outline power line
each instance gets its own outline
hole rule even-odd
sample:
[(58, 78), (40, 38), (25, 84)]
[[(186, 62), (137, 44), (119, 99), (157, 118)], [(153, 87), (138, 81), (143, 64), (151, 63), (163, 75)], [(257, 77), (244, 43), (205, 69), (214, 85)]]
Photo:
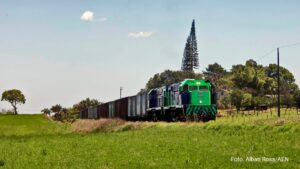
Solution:
[(291, 44), (290, 44), (278, 47), (279, 48), (283, 48), (295, 46), (300, 45), (300, 42), (295, 43)]
[(257, 61), (259, 61), (264, 58), (271, 54), (272, 53), (277, 49), (275, 48), (273, 49), (259, 58)]
[[(259, 58), (257, 61), (259, 61), (273, 53), (273, 52), (277, 50), (278, 49), (276, 48), (273, 49)], [(286, 45), (284, 45), (277, 48), (279, 48), (285, 48), (289, 47), (296, 46), (300, 45), (300, 42), (295, 43)]]

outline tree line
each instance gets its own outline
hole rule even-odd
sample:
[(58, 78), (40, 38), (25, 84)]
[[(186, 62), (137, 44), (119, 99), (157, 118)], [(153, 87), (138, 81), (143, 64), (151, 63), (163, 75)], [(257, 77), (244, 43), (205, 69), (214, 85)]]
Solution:
[[(261, 65), (251, 59), (245, 62), (245, 64), (241, 64), (233, 65), (229, 72), (217, 63), (209, 64), (202, 73), (196, 73), (192, 71), (187, 72), (185, 71), (175, 71), (167, 70), (161, 73), (156, 74), (150, 78), (146, 85), (146, 89), (156, 88), (165, 85), (167, 85), (181, 81), (186, 78), (190, 78), (199, 79), (203, 78), (211, 81), (215, 87), (219, 97), (218, 100), (218, 107), (226, 109), (235, 107), (237, 111), (255, 109), (262, 107), (274, 107), (277, 103), (277, 64), (270, 64), (266, 66)], [(300, 107), (300, 91), (298, 86), (295, 82), (294, 75), (287, 69), (281, 66), (279, 71), (280, 73), (280, 86), (281, 100), (280, 104), (285, 107), (289, 108), (293, 106)]]
[[(51, 116), (54, 120), (61, 121), (65, 120), (68, 121), (72, 121), (77, 118), (78, 114), (78, 112), (86, 109), (90, 107), (96, 106), (102, 104), (97, 99), (93, 99), (87, 98), (75, 104), (71, 107), (67, 108), (62, 106), (59, 104), (54, 105), (49, 108), (45, 108), (40, 111), (46, 115)], [(13, 114), (17, 115), (18, 113), (17, 105), (24, 104), (25, 104), (26, 100), (25, 96), (22, 92), (21, 90), (15, 89), (10, 89), (12, 90), (7, 90), (2, 93), (1, 101), (6, 101), (10, 103), (13, 108), (13, 110), (6, 110), (2, 109), (0, 113), (7, 114)]]
[(67, 108), (62, 106), (59, 104), (54, 105), (49, 108), (45, 108), (40, 111), (46, 115), (51, 116), (54, 120), (61, 121), (67, 121), (71, 122), (78, 118), (78, 112), (82, 111), (90, 107), (93, 107), (101, 104), (103, 104), (96, 99), (94, 99), (86, 98), (75, 104), (71, 107)]
[[(192, 71), (176, 71), (166, 70), (162, 73), (158, 73), (151, 77), (146, 84), (146, 90), (155, 88), (180, 82), (187, 78), (198, 79), (205, 79), (210, 80), (215, 87), (219, 97), (217, 104), (218, 108), (225, 109), (234, 108), (238, 111), (243, 110), (254, 110), (261, 107), (274, 107), (277, 103), (277, 64), (270, 64), (266, 66), (261, 65), (251, 59), (242, 64), (233, 65), (229, 71), (225, 69), (218, 63), (209, 64), (203, 72), (199, 73)], [(280, 95), (281, 99), (280, 105), (287, 108), (296, 107), (300, 107), (300, 91), (298, 86), (295, 82), (294, 75), (287, 69), (281, 66), (279, 71), (280, 73)], [(69, 121), (77, 118), (78, 112), (94, 106), (102, 104), (96, 99), (86, 98), (68, 108), (64, 107), (59, 104), (54, 105), (48, 108), (41, 110), (45, 115), (52, 115), (53, 118), (60, 121), (65, 120)], [(18, 114), (17, 107), (18, 104), (24, 104), (26, 101), (24, 94), (19, 90), (13, 89), (2, 92), (1, 101), (7, 101), (13, 106), (13, 114)]]

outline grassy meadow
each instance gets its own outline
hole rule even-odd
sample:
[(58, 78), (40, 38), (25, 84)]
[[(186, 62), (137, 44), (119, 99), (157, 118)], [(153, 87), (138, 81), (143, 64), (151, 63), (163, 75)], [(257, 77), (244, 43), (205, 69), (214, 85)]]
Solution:
[[(292, 111), (281, 118), (270, 117), (265, 114), (257, 115), (247, 115), (231, 117), (221, 117), (214, 121), (206, 123), (178, 123), (126, 122), (118, 120), (79, 120), (72, 124), (54, 122), (41, 115), (0, 115), (0, 168), (24, 168), (28, 169), (39, 168), (94, 168), (98, 169), (123, 168), (217, 168), (300, 168), (300, 116)], [(245, 161), (247, 157), (260, 158), (265, 157), (270, 159), (277, 158), (273, 162), (261, 161), (257, 162), (251, 161)], [(243, 157), (243, 161), (238, 160)]]

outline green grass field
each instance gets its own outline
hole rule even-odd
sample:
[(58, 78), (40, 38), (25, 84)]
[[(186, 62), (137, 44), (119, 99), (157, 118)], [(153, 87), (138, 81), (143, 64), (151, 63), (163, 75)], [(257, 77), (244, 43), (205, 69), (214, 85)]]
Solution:
[[(239, 117), (233, 118), (225, 117), (206, 123), (139, 123), (142, 127), (134, 130), (129, 127), (115, 131), (106, 129), (90, 133), (81, 133), (75, 132), (70, 124), (64, 124), (51, 121), (41, 115), (0, 115), (0, 169), (5, 168), (28, 168), (28, 169), (39, 168), (112, 168), (222, 168), (300, 168), (300, 117), (295, 115), (279, 119), (277, 118), (264, 118), (264, 116)], [(247, 157), (252, 157), (259, 158), (266, 157), (270, 158), (287, 157), (288, 161), (281, 159), (283, 161), (268, 162), (264, 161), (256, 162), (245, 161)], [(233, 156), (237, 161), (237, 157), (243, 158), (244, 162), (236, 162), (232, 161)]]

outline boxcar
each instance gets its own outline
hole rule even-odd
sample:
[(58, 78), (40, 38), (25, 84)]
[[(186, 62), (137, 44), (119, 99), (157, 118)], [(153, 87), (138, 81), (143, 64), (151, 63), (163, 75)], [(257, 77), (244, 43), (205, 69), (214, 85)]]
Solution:
[(127, 114), (128, 118), (132, 118), (135, 117), (136, 113), (136, 96), (131, 96), (129, 97), (128, 98), (128, 105), (127, 110), (128, 108)]
[(148, 103), (148, 101), (147, 92), (141, 92), (137, 94), (136, 97), (136, 117), (141, 118), (145, 117), (146, 115), (146, 111)]
[(97, 117), (97, 107), (89, 107), (88, 110), (88, 114), (87, 112), (88, 116), (87, 118), (90, 119), (96, 119)]
[(108, 103), (109, 107), (109, 116), (107, 117), (111, 118), (114, 118), (115, 116), (115, 102), (113, 101)]
[(98, 105), (97, 108), (97, 114), (98, 118), (108, 118), (109, 116), (109, 104), (107, 103), (103, 103), (105, 104)]
[(128, 97), (120, 99), (120, 108), (118, 113), (118, 117), (123, 119), (127, 119), (128, 111)]
[(136, 112), (135, 116), (138, 117), (141, 115), (141, 103), (142, 105), (141, 98), (141, 94), (137, 94), (136, 97)]
[(80, 114), (80, 118), (83, 119), (87, 119), (88, 117), (88, 110), (86, 109), (84, 110), (83, 110), (79, 112)]
[(141, 116), (144, 117), (145, 117), (147, 113), (146, 109), (147, 111), (148, 103), (148, 95), (146, 91), (142, 93), (141, 98), (141, 104), (142, 102), (141, 107)]
[(128, 102), (128, 97), (124, 97), (126, 98), (119, 99), (114, 101), (114, 113), (112, 113), (116, 116), (113, 116), (119, 118), (123, 119), (127, 119), (128, 109), (127, 110)]

